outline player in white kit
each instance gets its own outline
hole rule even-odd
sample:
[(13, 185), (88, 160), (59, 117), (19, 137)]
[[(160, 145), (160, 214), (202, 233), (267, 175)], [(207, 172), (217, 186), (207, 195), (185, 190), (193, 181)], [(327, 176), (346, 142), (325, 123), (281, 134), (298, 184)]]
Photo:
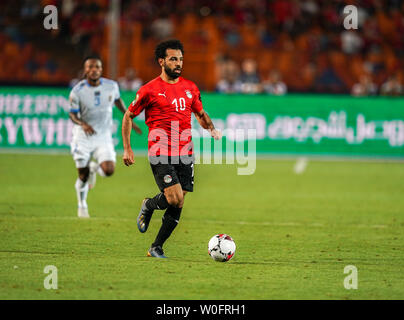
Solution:
[[(114, 105), (124, 114), (126, 109), (120, 95), (119, 88), (117, 82), (101, 77), (102, 71), (102, 64), (100, 59), (95, 57), (90, 57), (84, 60), (84, 74), (85, 78), (75, 85), (72, 90), (69, 97), (70, 105), (70, 110), (69, 114), (70, 118), (74, 123), (73, 134), (71, 145), (71, 150), (78, 172), (78, 178), (75, 184), (78, 202), (78, 216), (81, 218), (89, 218), (87, 199), (88, 190), (94, 187), (97, 173), (101, 176), (110, 176), (114, 173), (116, 158), (111, 130), (112, 126), (112, 109)], [(141, 135), (141, 129), (132, 121), (133, 130)]]

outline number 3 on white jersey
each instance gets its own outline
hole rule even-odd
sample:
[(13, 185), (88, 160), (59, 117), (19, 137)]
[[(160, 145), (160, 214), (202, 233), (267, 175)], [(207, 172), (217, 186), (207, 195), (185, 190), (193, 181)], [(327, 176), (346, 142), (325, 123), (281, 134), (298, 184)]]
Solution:
[[(186, 103), (185, 99), (181, 97), (181, 98), (177, 99), (179, 100), (179, 107), (180, 105), (179, 109), (180, 111), (184, 111), (186, 108)], [(178, 103), (176, 97), (172, 102), (172, 104), (175, 104), (176, 110), (178, 113)]]

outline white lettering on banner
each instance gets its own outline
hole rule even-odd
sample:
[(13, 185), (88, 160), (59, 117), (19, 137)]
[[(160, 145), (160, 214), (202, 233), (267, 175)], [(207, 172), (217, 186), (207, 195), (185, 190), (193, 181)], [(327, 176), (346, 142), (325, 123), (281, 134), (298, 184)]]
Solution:
[(22, 113), (26, 115), (28, 115), (32, 113), (31, 107), (34, 100), (30, 95), (25, 95), (23, 99), (23, 106)]
[(56, 144), (59, 146), (65, 145), (69, 145), (71, 141), (72, 132), (73, 124), (70, 120), (62, 119), (54, 120), (56, 119), (47, 119), (46, 142), (47, 145), (51, 145), (55, 143), (55, 133), (56, 135)]
[(346, 128), (346, 116), (345, 112), (338, 113), (334, 111), (329, 114), (328, 121), (314, 117), (308, 117), (306, 121), (300, 117), (279, 116), (275, 118), (274, 122), (269, 125), (268, 130), (268, 136), (272, 139), (288, 139), (293, 138), (300, 142), (304, 142), (308, 138), (312, 138), (314, 142), (319, 143), (324, 137), (333, 138), (344, 138), (353, 136), (353, 128)]
[(17, 133), (19, 128), (21, 124), (21, 119), (17, 119), (15, 125), (13, 119), (9, 117), (8, 117), (4, 119), (4, 123), (7, 131), (8, 143), (8, 144), (12, 145), (16, 144), (17, 140)]
[(56, 96), (52, 96), (51, 98), (50, 96), (49, 102), (49, 106), (48, 113), (49, 115), (53, 115), (57, 114), (57, 98)]
[[(273, 116), (256, 112), (236, 114), (231, 112), (225, 119), (212, 119), (215, 127), (223, 132), (223, 136), (226, 137), (226, 146), (221, 146), (221, 141), (213, 145), (215, 151), (213, 155), (218, 160), (220, 156), (217, 150), (224, 148), (229, 149), (235, 149), (235, 144), (244, 142), (248, 140), (248, 130), (253, 128), (256, 132), (256, 139), (286, 140), (291, 139), (299, 143), (304, 143), (308, 140), (312, 140), (315, 144), (319, 144), (325, 139), (338, 140), (349, 145), (360, 145), (367, 141), (386, 141), (390, 147), (404, 147), (404, 121), (402, 117), (390, 120), (381, 119), (377, 120), (367, 120), (365, 115), (360, 113), (348, 119), (348, 113), (343, 110), (337, 111), (333, 110), (321, 117), (313, 116), (304, 117), (288, 114)], [(1, 136), (0, 141), (4, 144), (16, 145), (18, 137), (22, 137), (22, 142), (33, 144), (45, 143), (50, 146), (55, 143), (60, 146), (69, 144), (73, 125), (67, 117), (70, 108), (68, 99), (64, 95), (6, 94), (2, 93), (0, 97)], [(202, 143), (208, 163), (213, 156), (209, 154), (212, 141), (209, 133), (201, 127), (193, 116), (192, 126), (199, 136), (204, 138)], [(119, 143), (119, 139), (116, 137), (121, 120), (114, 119), (113, 133), (115, 145)], [(232, 155), (227, 152), (228, 161), (233, 161)], [(47, 117), (42, 120), (36, 116)], [(245, 134), (240, 134), (241, 130)]]
[[(10, 117), (6, 117), (3, 123), (6, 129), (9, 145), (15, 145), (17, 142), (17, 136), (21, 127), (23, 140), (25, 145), (29, 145), (33, 144), (40, 145), (45, 141), (46, 145), (51, 146), (55, 144), (59, 146), (70, 145), (72, 135), (73, 123), (68, 119), (58, 119), (46, 118), (42, 119), (38, 118), (21, 118), (14, 120)], [(2, 137), (0, 137), (0, 141), (2, 141)]]
[(404, 121), (398, 120), (395, 120), (391, 121), (383, 121), (383, 137), (388, 140), (390, 145), (393, 146), (403, 146), (404, 144)]
[(58, 104), (59, 108), (63, 109), (65, 112), (69, 112), (70, 110), (70, 103), (68, 99), (67, 99), (63, 96), (58, 96)]
[(22, 121), (23, 136), (25, 144), (29, 145), (33, 143), (37, 144), (37, 145), (41, 144), (42, 140), (42, 137), (46, 128), (43, 131), (43, 121), (41, 121), (42, 126), (40, 127), (40, 119), (36, 118), (31, 119), (27, 118), (23, 118)]
[(29, 115), (34, 114), (38, 115), (42, 114), (51, 115), (56, 115), (59, 113), (68, 113), (70, 108), (68, 99), (63, 96), (59, 95), (39, 95), (35, 96), (29, 95), (22, 96), (10, 94), (4, 95), (0, 93), (0, 114), (4, 113), (5, 114), (14, 115), (18, 114)]
[(404, 120), (386, 120), (366, 121), (364, 114), (358, 114), (356, 118), (356, 131), (354, 128), (347, 126), (347, 114), (343, 111), (338, 112), (332, 111), (329, 115), (327, 121), (316, 117), (309, 117), (305, 120), (301, 117), (277, 116), (273, 122), (268, 127), (267, 131), (269, 139), (278, 140), (293, 139), (299, 142), (304, 142), (308, 139), (312, 139), (317, 145), (323, 138), (334, 139), (343, 139), (349, 144), (361, 144), (366, 140), (387, 140), (390, 146), (395, 147), (400, 147), (404, 145)]
[(48, 98), (47, 96), (39, 95), (41, 96), (36, 96), (35, 101), (35, 114), (40, 114), (45, 113), (47, 112), (48, 104)]
[(241, 129), (245, 130), (245, 134), (243, 135), (243, 139), (248, 137), (247, 131), (250, 129), (256, 129), (256, 135), (257, 139), (264, 139), (266, 134), (265, 132), (266, 126), (266, 119), (263, 114), (255, 113), (245, 113), (243, 114), (228, 114), (226, 122), (228, 129), (231, 129), (227, 138), (232, 140), (239, 141), (236, 136), (232, 135), (237, 129)]
[(0, 95), (0, 113), (13, 114), (18, 114), (19, 112), (18, 108), (20, 103), (21, 98), (17, 95), (12, 95), (11, 94), (4, 96)]

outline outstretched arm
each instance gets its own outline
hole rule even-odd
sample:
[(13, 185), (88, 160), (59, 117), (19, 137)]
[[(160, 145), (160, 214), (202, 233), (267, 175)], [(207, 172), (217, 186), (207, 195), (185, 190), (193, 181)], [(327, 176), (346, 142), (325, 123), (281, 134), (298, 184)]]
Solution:
[(124, 115), (122, 122), (122, 135), (124, 151), (123, 160), (124, 164), (127, 166), (133, 165), (135, 161), (134, 158), (134, 154), (131, 147), (130, 141), (130, 137), (132, 126), (133, 121), (131, 120), (133, 119), (135, 115), (131, 112), (127, 110)]
[(207, 113), (203, 110), (203, 109), (199, 112), (194, 113), (196, 118), (201, 126), (205, 129), (209, 131), (211, 135), (215, 140), (219, 140), (220, 139), (222, 135), (220, 131), (216, 130), (211, 119)]
[[(124, 115), (126, 112), (126, 108), (125, 108), (123, 100), (120, 98), (114, 101), (115, 105)], [(142, 132), (142, 131), (132, 120), (132, 128), (134, 129), (136, 133), (140, 135)]]

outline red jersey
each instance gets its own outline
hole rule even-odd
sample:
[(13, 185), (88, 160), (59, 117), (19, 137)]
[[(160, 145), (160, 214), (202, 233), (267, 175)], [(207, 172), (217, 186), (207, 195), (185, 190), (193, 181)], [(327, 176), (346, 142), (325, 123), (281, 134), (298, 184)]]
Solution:
[(177, 83), (173, 84), (167, 83), (159, 76), (140, 88), (135, 99), (130, 105), (128, 109), (137, 116), (145, 109), (145, 123), (149, 127), (148, 144), (148, 150), (149, 156), (157, 156), (162, 155), (169, 156), (192, 155), (191, 128), (191, 114), (199, 112), (203, 109), (199, 89), (192, 81), (179, 77)]

